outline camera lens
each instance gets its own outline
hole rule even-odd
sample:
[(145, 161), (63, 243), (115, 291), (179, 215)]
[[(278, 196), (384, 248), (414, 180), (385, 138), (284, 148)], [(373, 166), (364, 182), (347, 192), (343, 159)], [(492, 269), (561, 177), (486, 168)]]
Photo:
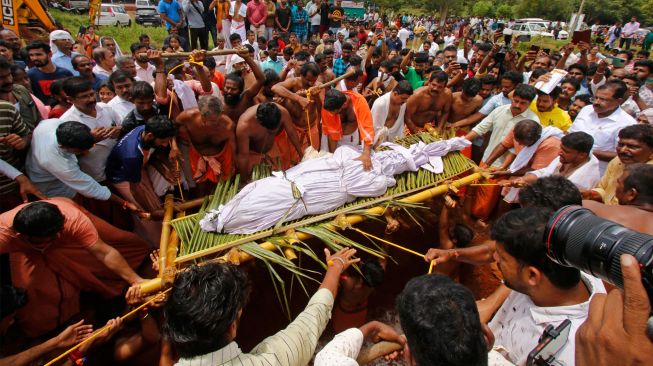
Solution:
[(577, 206), (567, 206), (558, 210), (548, 222), (545, 232), (545, 240), (549, 257), (558, 263), (568, 266), (572, 266), (605, 280), (623, 289), (623, 281), (620, 263), (621, 254), (631, 254), (636, 258), (642, 267), (643, 282), (650, 294), (653, 275), (653, 236), (636, 232), (613, 222), (595, 216), (590, 210)]

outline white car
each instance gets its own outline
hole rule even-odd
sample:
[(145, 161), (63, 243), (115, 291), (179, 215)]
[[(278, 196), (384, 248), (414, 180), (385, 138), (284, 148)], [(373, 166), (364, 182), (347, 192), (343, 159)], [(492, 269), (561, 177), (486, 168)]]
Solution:
[(542, 37), (553, 37), (552, 33), (547, 31), (546, 23), (540, 22), (525, 22), (521, 23), (517, 22), (510, 29), (512, 32), (513, 37), (518, 37), (522, 41), (530, 41), (531, 38), (539, 36)]
[(561, 40), (565, 40), (569, 38), (569, 34), (568, 32), (564, 30), (560, 30), (558, 34), (558, 39)]
[(101, 4), (101, 8), (100, 13), (96, 20), (95, 24), (98, 25), (131, 26), (132, 21), (129, 15), (121, 5), (107, 4)]

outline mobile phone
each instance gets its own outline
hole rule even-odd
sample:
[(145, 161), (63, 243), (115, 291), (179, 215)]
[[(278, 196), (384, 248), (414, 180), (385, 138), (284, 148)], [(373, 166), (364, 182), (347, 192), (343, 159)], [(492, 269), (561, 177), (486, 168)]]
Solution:
[(615, 67), (620, 68), (624, 67), (626, 63), (626, 59), (620, 58), (614, 57), (616, 58), (612, 58), (612, 65)]
[(466, 63), (460, 63), (459, 65), (461, 70), (464, 71), (466, 71), (468, 68), (468, 64)]
[(543, 48), (543, 52), (547, 54), (550, 54), (551, 49), (547, 48)]
[(536, 45), (531, 45), (530, 47), (530, 51), (538, 52), (540, 50), (540, 46)]
[(571, 327), (571, 322), (569, 319), (565, 319), (557, 328), (549, 324), (544, 331), (536, 348), (531, 351), (528, 356), (526, 366), (542, 365), (554, 365), (555, 357), (563, 347), (567, 344)]

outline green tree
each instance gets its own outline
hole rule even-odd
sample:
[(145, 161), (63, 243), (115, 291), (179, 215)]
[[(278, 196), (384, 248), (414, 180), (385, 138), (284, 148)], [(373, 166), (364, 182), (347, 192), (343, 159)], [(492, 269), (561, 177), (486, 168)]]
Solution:
[(515, 16), (520, 18), (533, 17), (538, 17), (550, 20), (559, 20), (563, 21), (569, 19), (570, 15), (574, 10), (575, 3), (565, 0), (518, 0), (515, 6)]
[(472, 8), (472, 15), (479, 17), (488, 16), (492, 16), (494, 15), (493, 6), (494, 6), (492, 2), (487, 0), (482, 0), (475, 3)]
[(500, 18), (504, 18), (506, 19), (513, 18), (513, 7), (508, 4), (503, 4), (499, 5), (496, 9), (496, 16)]

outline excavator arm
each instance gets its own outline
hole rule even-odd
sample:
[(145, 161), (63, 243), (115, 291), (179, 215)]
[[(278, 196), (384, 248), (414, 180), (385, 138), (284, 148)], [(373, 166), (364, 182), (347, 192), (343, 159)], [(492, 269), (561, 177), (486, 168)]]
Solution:
[(47, 11), (47, 6), (42, 0), (0, 0), (2, 7), (3, 24), (4, 28), (13, 30), (19, 37), (27, 42), (34, 40), (47, 40), (50, 32), (56, 29), (55, 21)]

